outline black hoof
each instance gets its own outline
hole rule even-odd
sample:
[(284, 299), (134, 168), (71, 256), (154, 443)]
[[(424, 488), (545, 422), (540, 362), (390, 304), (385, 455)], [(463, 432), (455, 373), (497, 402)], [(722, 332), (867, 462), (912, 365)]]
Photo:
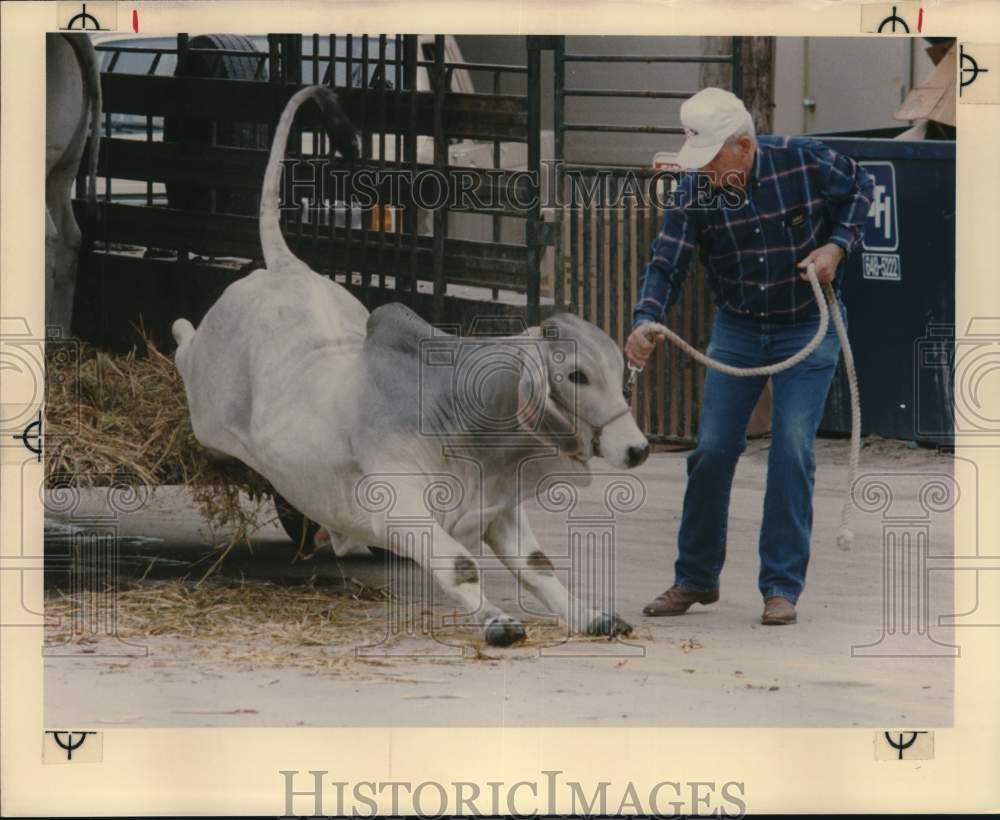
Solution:
[(484, 625), (484, 634), (486, 642), (493, 646), (508, 646), (526, 638), (525, 628), (515, 619), (504, 614), (491, 619)]
[(633, 629), (631, 625), (616, 615), (606, 613), (602, 613), (594, 618), (590, 623), (587, 629), (587, 634), (593, 636), (604, 636), (610, 638), (620, 635), (630, 635)]

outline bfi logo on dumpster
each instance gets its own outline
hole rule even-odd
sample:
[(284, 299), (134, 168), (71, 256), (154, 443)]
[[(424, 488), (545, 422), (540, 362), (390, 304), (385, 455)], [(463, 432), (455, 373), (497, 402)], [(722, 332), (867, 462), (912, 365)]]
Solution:
[(873, 201), (868, 214), (862, 239), (863, 252), (862, 257), (863, 275), (864, 279), (896, 281), (901, 279), (900, 255), (894, 252), (899, 248), (898, 213), (894, 164), (885, 160), (860, 163), (874, 177), (875, 183)]

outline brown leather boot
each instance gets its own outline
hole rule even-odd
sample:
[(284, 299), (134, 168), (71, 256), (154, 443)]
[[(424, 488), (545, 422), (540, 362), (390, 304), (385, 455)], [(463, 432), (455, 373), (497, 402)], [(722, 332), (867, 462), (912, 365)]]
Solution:
[(795, 606), (790, 600), (779, 596), (773, 596), (765, 599), (765, 606), (761, 622), (765, 625), (785, 625), (797, 623), (797, 616)]
[(719, 588), (706, 592), (690, 590), (674, 585), (644, 607), (643, 614), (649, 616), (672, 616), (684, 614), (692, 604), (697, 603), (708, 605), (719, 600)]

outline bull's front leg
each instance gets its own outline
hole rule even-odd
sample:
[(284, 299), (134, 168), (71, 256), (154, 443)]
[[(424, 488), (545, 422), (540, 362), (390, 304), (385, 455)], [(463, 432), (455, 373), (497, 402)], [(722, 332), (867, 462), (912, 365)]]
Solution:
[(605, 612), (594, 608), (570, 593), (559, 579), (551, 562), (542, 549), (530, 527), (523, 511), (523, 504), (511, 510), (502, 511), (486, 530), (485, 540), (498, 557), (543, 604), (566, 621), (572, 632), (607, 636), (628, 635), (633, 627), (613, 613)]
[(376, 539), (385, 549), (412, 560), (430, 573), (437, 583), (481, 623), (485, 642), (495, 646), (507, 646), (524, 639), (526, 635), (523, 625), (487, 599), (482, 588), (482, 574), (475, 558), (466, 547), (452, 537), (438, 524), (430, 520), (426, 508), (424, 486), (406, 481), (392, 481), (396, 500), (390, 513), (374, 512), (371, 519)]
[(71, 189), (72, 177), (68, 177), (63, 187), (47, 191), (47, 203), (51, 203), (51, 212), (47, 204), (46, 235), (46, 296), (50, 300), (46, 307), (47, 322), (60, 328), (64, 338), (70, 336), (78, 263), (78, 257), (81, 247), (82, 235), (72, 210)]

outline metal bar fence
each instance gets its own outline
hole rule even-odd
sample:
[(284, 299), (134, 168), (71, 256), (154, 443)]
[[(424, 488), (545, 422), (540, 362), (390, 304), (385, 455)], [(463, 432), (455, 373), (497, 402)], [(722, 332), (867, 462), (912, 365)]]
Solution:
[[(449, 142), (481, 138), (493, 147), (494, 165), (499, 165), (504, 142), (527, 142), (528, 96), (499, 95), (503, 75), (528, 75), (528, 66), (448, 60), (443, 35), (434, 38), (435, 52), (422, 59), (417, 35), (378, 36), (377, 42), (364, 35), (268, 35), (265, 50), (191, 47), (189, 36), (180, 34), (175, 48), (105, 43), (98, 45), (106, 103), (100, 163), (104, 197), (98, 209), (102, 233), (93, 254), (102, 307), (91, 312), (95, 341), (113, 349), (120, 341), (114, 329), (141, 315), (157, 340), (158, 312), (149, 295), (175, 290), (173, 316), (181, 309), (196, 320), (229, 281), (257, 264), (256, 217), (233, 217), (218, 192), (225, 186), (242, 191), (256, 215), (266, 150), (232, 147), (220, 140), (219, 123), (247, 119), (273, 131), (285, 100), (305, 81), (331, 85), (363, 134), (362, 163), (384, 172), (389, 167), (415, 175), (427, 168), (445, 170), (451, 165)], [(298, 209), (283, 209), (282, 223), (290, 244), (313, 267), (352, 287), (370, 306), (376, 290), (381, 301), (401, 299), (416, 308), (427, 283), (437, 306), (428, 318), (439, 318), (448, 284), (488, 288), (494, 300), (511, 291), (538, 306), (538, 284), (528, 247), (501, 242), (501, 219), (525, 215), (508, 210), (489, 211), (493, 229), (486, 244), (448, 238), (448, 216), (422, 213), (410, 197), (389, 208), (380, 188), (376, 210), (361, 209), (349, 191), (336, 192), (340, 202), (309, 195)], [(287, 158), (308, 161), (328, 153), (328, 139), (315, 117), (305, 109), (289, 140)], [(185, 146), (163, 136), (165, 119), (202, 118), (210, 127), (205, 147), (185, 157)], [(208, 205), (197, 219), (168, 207), (163, 185), (203, 187)], [(242, 80), (191, 77), (186, 67), (193, 57), (210, 74), (216, 74), (228, 57), (254, 61)], [(453, 93), (450, 82), (456, 69), (476, 72), (493, 82), (474, 93)], [(169, 347), (169, 324), (160, 317), (159, 342)], [(485, 189), (503, 187), (501, 173)], [(422, 163), (424, 146), (434, 150)], [(136, 71), (136, 57), (148, 60)], [(493, 98), (485, 108), (480, 95)]]
[[(622, 196), (624, 183), (629, 174), (648, 187), (657, 172), (651, 168), (598, 167), (567, 161), (567, 136), (584, 133), (681, 135), (684, 130), (678, 126), (642, 123), (592, 123), (573, 120), (567, 112), (573, 99), (614, 98), (655, 101), (687, 99), (697, 91), (570, 87), (567, 82), (568, 64), (731, 64), (733, 93), (742, 93), (741, 38), (734, 37), (730, 54), (692, 56), (670, 55), (607, 55), (568, 52), (564, 36), (553, 41), (553, 121), (557, 188), (564, 204), (557, 210), (558, 234), (554, 289), (557, 305), (598, 324), (621, 346), (630, 331), (632, 307), (651, 245), (666, 212), (649, 189), (644, 201)], [(633, 395), (633, 408), (640, 425), (652, 442), (689, 443), (697, 436), (697, 418), (705, 373), (670, 345), (657, 349)], [(714, 306), (697, 261), (680, 300), (670, 311), (666, 321), (698, 347), (706, 347)]]

